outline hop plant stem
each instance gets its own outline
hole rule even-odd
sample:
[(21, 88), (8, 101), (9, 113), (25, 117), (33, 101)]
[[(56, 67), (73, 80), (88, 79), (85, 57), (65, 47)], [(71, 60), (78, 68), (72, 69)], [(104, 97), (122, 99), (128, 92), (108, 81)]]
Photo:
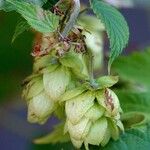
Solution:
[(89, 76), (90, 80), (89, 78), (90, 82), (90, 83), (93, 88), (97, 88), (99, 85), (95, 82), (94, 75), (94, 57), (91, 51), (90, 50), (86, 50), (88, 51), (88, 60), (89, 58), (88, 63)]

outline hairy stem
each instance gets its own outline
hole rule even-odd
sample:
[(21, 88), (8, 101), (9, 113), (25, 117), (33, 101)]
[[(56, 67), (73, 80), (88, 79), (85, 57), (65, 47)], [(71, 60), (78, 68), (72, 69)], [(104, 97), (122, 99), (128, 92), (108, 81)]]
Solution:
[(77, 18), (80, 12), (80, 0), (73, 0), (73, 4), (74, 2), (73, 6), (74, 4), (73, 9), (68, 22), (67, 23), (62, 33), (61, 34), (64, 38), (67, 37), (68, 34), (75, 24)]
[(99, 86), (99, 84), (97, 84), (95, 79), (94, 78), (94, 57), (91, 51), (91, 50), (88, 49), (87, 51), (88, 55), (88, 65), (89, 77), (90, 85), (95, 89), (97, 89)]

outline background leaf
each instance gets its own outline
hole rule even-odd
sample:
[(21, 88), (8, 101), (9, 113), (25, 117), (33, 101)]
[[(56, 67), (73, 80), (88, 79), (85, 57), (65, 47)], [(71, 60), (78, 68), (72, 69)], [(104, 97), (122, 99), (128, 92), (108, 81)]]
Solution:
[(16, 27), (15, 32), (12, 39), (12, 42), (14, 42), (17, 37), (25, 31), (30, 29), (30, 27), (26, 20), (22, 20), (19, 22), (18, 23)]
[(125, 91), (118, 91), (117, 94), (119, 98), (121, 105), (121, 106), (123, 110), (123, 116), (122, 116), (125, 127), (137, 127), (137, 128), (141, 126), (141, 125), (145, 125), (145, 124), (150, 122), (150, 96), (149, 92), (138, 93)]
[[(11, 11), (16, 9), (17, 8), (5, 0), (0, 0), (0, 10), (3, 10), (7, 12)], [(47, 0), (17, 0), (21, 2), (26, 2), (41, 6), (47, 2)]]
[(117, 56), (122, 52), (123, 48), (127, 45), (129, 37), (129, 31), (128, 26), (124, 18), (119, 11), (118, 11), (114, 8), (108, 4), (99, 0), (91, 0), (91, 6), (94, 12), (97, 16), (104, 24), (106, 28), (106, 31), (110, 40), (110, 46), (111, 50), (110, 54), (109, 67)]
[(36, 5), (31, 4), (24, 2), (19, 2), (16, 0), (6, 0), (16, 7), (17, 11), (18, 12), (26, 19), (31, 27), (32, 27), (36, 30), (40, 32), (45, 33), (53, 32), (57, 29), (59, 22), (59, 17), (55, 15), (49, 11), (45, 11), (41, 8)]
[(4, 0), (0, 0), (0, 10), (3, 10), (7, 12), (14, 10), (15, 10), (15, 7), (8, 2), (7, 2)]
[(150, 146), (150, 141), (148, 137), (147, 136), (147, 132), (144, 133), (138, 130), (137, 130), (132, 129), (127, 131), (123, 134), (122, 135), (118, 141), (110, 141), (108, 145), (105, 147), (101, 149), (104, 150), (135, 150), (139, 149), (144, 150), (149, 150)]
[[(150, 129), (148, 128), (146, 128), (145, 132), (142, 132), (138, 130), (132, 129), (131, 129), (127, 131), (123, 134), (121, 136), (119, 140), (115, 141), (111, 140), (106, 147), (90, 146), (90, 150), (138, 150), (136, 149), (145, 150), (149, 150), (150, 145), (150, 141), (149, 137), (147, 133), (149, 133), (150, 131)], [(61, 143), (54, 145), (43, 145), (37, 146), (39, 145), (34, 145), (33, 148), (35, 150), (45, 149), (62, 150), (60, 149), (67, 150), (75, 150), (71, 143), (66, 143), (60, 144)], [(81, 150), (85, 150), (84, 146)]]
[(145, 50), (147, 51), (139, 52), (135, 52), (132, 54), (128, 56), (120, 56), (114, 63), (112, 67), (115, 73), (116, 72), (122, 80), (129, 81), (133, 84), (139, 85), (139, 86), (141, 90), (145, 90), (150, 91), (150, 49)]
[(35, 150), (75, 150), (75, 149), (71, 143), (60, 143), (56, 144), (54, 146), (54, 144), (40, 145), (32, 145), (32, 149)]
[(15, 26), (17, 21), (22, 19), (21, 18), (16, 12), (8, 13), (4, 12), (0, 12), (0, 21), (1, 19), (0, 28), (0, 58), (1, 56), (0, 63), (0, 102), (5, 102), (13, 100), (12, 95), (19, 93), (21, 96), (21, 85), (20, 87), (21, 82), (25, 77), (31, 73), (32, 69), (32, 58), (30, 54), (32, 50), (32, 47), (35, 35), (31, 32), (25, 32), (21, 38), (18, 38), (13, 45), (11, 43), (12, 37), (14, 33)]

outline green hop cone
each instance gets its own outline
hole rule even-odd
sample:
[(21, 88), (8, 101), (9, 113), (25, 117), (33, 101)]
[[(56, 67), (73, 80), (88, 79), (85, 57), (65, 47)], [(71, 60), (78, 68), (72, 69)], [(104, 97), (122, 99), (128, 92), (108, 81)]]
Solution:
[(33, 69), (33, 75), (29, 76), (24, 82), (24, 89), (22, 94), (23, 98), (27, 101), (28, 107), (28, 121), (32, 123), (38, 123), (42, 124), (45, 123), (50, 116), (54, 111), (56, 108), (57, 103), (56, 105), (57, 100), (65, 91), (70, 81), (70, 75), (69, 70), (65, 67), (61, 65), (49, 55), (40, 58), (36, 58)]
[(42, 78), (42, 76), (32, 76), (32, 77), (27, 79), (26, 81), (27, 83), (23, 91), (23, 95), (22, 93), (23, 98), (27, 100), (28, 108), (28, 121), (32, 123), (37, 123), (41, 124), (45, 123), (51, 114), (55, 109), (55, 104), (46, 93), (44, 89)]
[(45, 123), (50, 116), (51, 114), (55, 109), (55, 105), (53, 101), (51, 100), (50, 99), (48, 95), (44, 92), (43, 92), (38, 95), (34, 97), (33, 98), (29, 103), (28, 106), (28, 121), (32, 123), (36, 123), (37, 122), (41, 124)]
[(124, 130), (123, 126), (120, 120), (120, 114), (121, 110), (120, 106), (119, 101), (115, 93), (111, 90), (107, 88), (106, 89), (92, 90), (94, 91), (80, 89), (78, 89), (73, 90), (79, 94), (77, 95), (72, 91), (67, 91), (72, 95), (67, 100), (66, 94), (62, 97), (63, 101), (66, 99), (65, 108), (67, 119), (66, 118), (65, 133), (69, 132), (71, 140), (73, 144), (76, 148), (80, 148), (81, 147), (84, 142), (84, 144), (87, 150), (89, 144), (94, 145), (100, 145), (105, 146), (109, 141), (111, 137), (115, 140), (119, 138), (119, 134), (120, 130)]
[[(72, 57), (67, 58), (69, 57), (58, 58), (55, 56), (48, 54), (50, 55), (47, 55), (35, 58), (34, 64), (33, 67), (33, 74), (27, 78), (24, 82), (23, 99), (27, 100), (28, 106), (28, 121), (32, 123), (44, 123), (56, 109), (56, 105), (59, 106), (58, 102), (62, 94), (64, 94), (69, 87), (74, 87), (74, 83), (71, 79), (71, 73), (72, 73), (71, 69), (75, 69), (73, 68), (79, 63), (76, 55), (71, 55)], [(77, 66), (77, 68), (82, 71), (82, 63)], [(74, 61), (69, 66), (70, 60), (70, 59), (74, 58)]]

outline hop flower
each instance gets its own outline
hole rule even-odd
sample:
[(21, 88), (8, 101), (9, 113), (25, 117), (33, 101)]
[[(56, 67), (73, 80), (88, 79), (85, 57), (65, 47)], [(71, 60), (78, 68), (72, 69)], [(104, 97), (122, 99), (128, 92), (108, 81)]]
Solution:
[[(65, 134), (67, 131), (70, 135), (70, 137), (72, 142), (75, 147), (80, 148), (84, 142), (86, 149), (88, 149), (88, 144), (95, 145), (100, 145), (105, 146), (109, 141), (111, 137), (115, 140), (119, 138), (119, 132), (120, 130), (124, 130), (123, 126), (120, 120), (120, 114), (121, 110), (118, 98), (114, 92), (108, 88), (95, 90), (89, 90), (85, 88), (79, 88), (68, 92), (62, 96), (62, 101), (66, 101), (65, 106), (66, 116), (67, 116), (65, 128)], [(70, 95), (69, 99), (66, 95)]]
[[(28, 121), (32, 123), (37, 123), (44, 124), (54, 111), (55, 116), (56, 115), (62, 118), (66, 117), (66, 121), (65, 123), (64, 130), (68, 138), (69, 134), (72, 142), (75, 147), (80, 148), (84, 144), (86, 149), (88, 150), (89, 144), (94, 145), (100, 145), (105, 146), (109, 141), (112, 137), (115, 141), (119, 136), (119, 132), (125, 130), (120, 119), (121, 107), (118, 98), (112, 90), (108, 89), (118, 81), (117, 77), (110, 76), (106, 76), (99, 78), (95, 80), (91, 80), (89, 76), (88, 66), (83, 55), (75, 53), (74, 49), (77, 46), (72, 46), (67, 43), (63, 43), (66, 41), (57, 41), (54, 45), (48, 44), (45, 52), (45, 45), (43, 44), (44, 50), (40, 50), (40, 54), (36, 55), (33, 67), (33, 74), (27, 78), (24, 82), (23, 98), (26, 99), (28, 107)], [(60, 137), (56, 134), (59, 132), (54, 132), (51, 137), (57, 135), (57, 141), (62, 139), (62, 134)], [(64, 102), (62, 106), (60, 102)], [(60, 113), (63, 112), (63, 115)]]
[(34, 75), (29, 77), (24, 81), (27, 82), (25, 88), (24, 88), (22, 96), (27, 100), (28, 108), (28, 121), (32, 123), (38, 123), (42, 124), (45, 123), (53, 111), (54, 111), (55, 107), (54, 101), (51, 100), (49, 96), (48, 96), (44, 90), (43, 82), (42, 80), (42, 76), (40, 75)]
[(56, 103), (59, 97), (65, 92), (70, 81), (70, 73), (68, 68), (64, 66), (63, 66), (56, 61), (50, 56), (43, 56), (43, 57), (36, 59), (33, 69), (34, 70), (33, 74), (24, 81), (25, 85), (23, 92), (23, 98), (27, 100), (28, 108), (28, 121), (32, 123), (45, 123), (50, 116), (52, 112), (56, 109)]
[(27, 78), (24, 82), (23, 98), (27, 100), (28, 106), (28, 121), (32, 123), (43, 123), (50, 117), (51, 113), (55, 111), (56, 107), (57, 104), (61, 95), (65, 93), (66, 90), (70, 87), (74, 87), (74, 84), (72, 80), (71, 81), (71, 76), (74, 70), (81, 75), (80, 72), (81, 72), (83, 67), (81, 62), (77, 55), (71, 52), (60, 58), (56, 57), (51, 54), (35, 58), (35, 59), (33, 67), (33, 74)]

